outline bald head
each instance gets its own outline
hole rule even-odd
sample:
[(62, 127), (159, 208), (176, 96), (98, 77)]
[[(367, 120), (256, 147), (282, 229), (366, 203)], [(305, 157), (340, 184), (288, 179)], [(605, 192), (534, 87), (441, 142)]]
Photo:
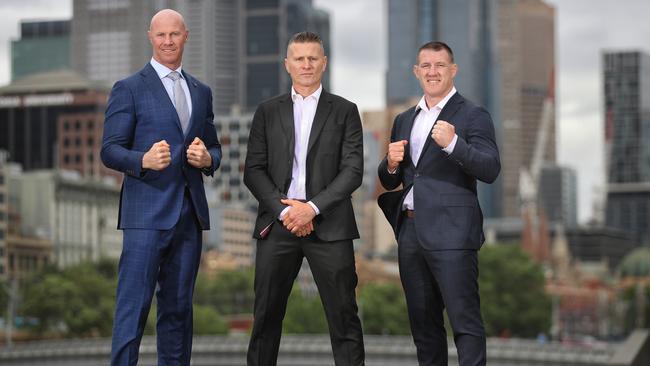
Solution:
[(172, 70), (176, 70), (181, 65), (184, 45), (188, 38), (189, 32), (186, 28), (184, 20), (181, 14), (171, 9), (164, 9), (155, 14), (151, 20), (148, 36), (153, 49), (153, 58), (158, 62)]
[(157, 24), (161, 22), (165, 23), (170, 22), (179, 22), (183, 29), (186, 29), (186, 27), (183, 16), (178, 12), (174, 10), (170, 9), (162, 9), (152, 17), (150, 24), (149, 31), (154, 28)]

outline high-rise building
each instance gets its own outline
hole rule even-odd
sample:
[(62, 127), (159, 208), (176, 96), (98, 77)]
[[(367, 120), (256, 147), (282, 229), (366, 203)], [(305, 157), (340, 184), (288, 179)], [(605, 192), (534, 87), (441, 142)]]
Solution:
[(426, 42), (439, 40), (449, 44), (453, 51), (460, 71), (455, 80), (457, 88), (461, 94), (479, 104), (486, 105), (489, 87), (487, 80), (489, 76), (487, 71), (491, 69), (490, 50), (490, 8), (485, 0), (414, 0), (410, 1), (396, 0), (388, 0), (388, 70), (386, 76), (386, 105), (403, 104), (412, 98), (421, 96), (422, 92), (417, 80), (413, 75), (412, 68), (416, 63), (416, 54), (419, 47)]
[(254, 263), (255, 244), (256, 240), (252, 238), (256, 217), (256, 212), (241, 206), (229, 205), (225, 207), (219, 207), (214, 219), (220, 223), (220, 232), (216, 234), (220, 237), (218, 243), (219, 252), (230, 256), (239, 268), (251, 267)]
[(531, 169), (533, 154), (538, 143), (544, 143), (542, 161), (549, 163), (555, 163), (555, 125), (554, 116), (550, 116), (551, 121), (545, 142), (540, 141), (539, 125), (542, 119), (542, 112), (545, 96), (554, 94), (554, 51), (555, 47), (554, 34), (554, 8), (539, 0), (499, 0), (493, 4), (496, 18), (495, 49), (497, 55), (493, 77), (495, 101), (493, 115), (497, 129), (502, 167), (499, 182), (500, 197), (498, 198), (501, 216), (512, 217), (520, 215), (519, 178), (521, 168)]
[[(388, 71), (386, 77), (386, 100), (388, 105), (405, 102), (422, 93), (412, 72), (418, 47), (426, 42), (438, 40), (448, 43), (454, 52), (454, 60), (460, 68), (455, 83), (458, 92), (479, 105), (485, 106), (492, 116), (494, 122), (501, 155), (502, 170), (499, 179), (492, 185), (478, 184), (479, 196), (485, 217), (519, 217), (519, 176), (521, 167), (529, 167), (537, 139), (544, 97), (553, 93), (554, 47), (554, 8), (540, 0), (462, 0), (416, 0), (410, 1), (388, 0)], [(544, 161), (555, 162), (555, 129), (552, 121), (545, 148)]]
[(563, 225), (567, 228), (573, 228), (577, 227), (577, 179), (575, 170), (571, 168), (547, 164), (541, 170), (538, 194), (540, 203), (548, 220), (551, 225), (558, 223)]
[(253, 115), (249, 113), (243, 114), (236, 113), (226, 116), (216, 116), (215, 125), (221, 144), (223, 158), (219, 169), (212, 178), (206, 178), (206, 193), (210, 212), (211, 224), (211, 230), (205, 233), (204, 244), (207, 248), (213, 248), (230, 259), (238, 267), (245, 267), (253, 265), (254, 251), (254, 241), (252, 234), (256, 216), (257, 202), (242, 181), (249, 132)]
[(647, 224), (650, 217), (650, 148), (647, 142), (650, 135), (650, 55), (637, 51), (605, 52), (603, 56), (605, 129), (607, 192), (606, 225), (627, 231), (632, 234), (636, 240), (645, 245), (650, 244), (650, 231)]
[(256, 206), (257, 202), (244, 184), (242, 180), (247, 149), (248, 138), (253, 116), (249, 113), (244, 114), (236, 114), (225, 116), (217, 116), (215, 122), (215, 126), (221, 145), (223, 158), (219, 170), (211, 181), (216, 189), (217, 196), (214, 201), (228, 204), (234, 202), (243, 204), (252, 209)]
[(36, 73), (70, 68), (70, 20), (57, 20), (55, 21), (21, 21), (20, 26), (20, 39), (12, 40), (11, 45), (11, 81)]
[[(312, 0), (121, 0), (117, 1), (97, 0), (74, 0), (74, 17), (72, 21), (72, 60), (75, 69), (93, 80), (101, 80), (112, 83), (140, 69), (151, 57), (151, 47), (147, 38), (150, 19), (156, 11), (165, 8), (173, 8), (183, 14), (190, 36), (184, 50), (183, 65), (184, 69), (212, 88), (214, 114), (226, 115), (236, 106), (248, 111), (254, 110), (258, 103), (277, 94), (289, 92), (290, 82), (283, 63), (286, 53), (286, 46), (290, 36), (299, 31), (308, 30), (318, 33), (324, 39), (325, 51), (329, 55), (329, 16), (327, 12), (313, 7)], [(329, 89), (329, 71), (326, 70), (323, 80), (324, 87)]]
[(203, 82), (210, 86), (213, 94), (213, 106), (215, 114), (222, 115), (230, 113), (234, 105), (240, 104), (239, 80), (241, 71), (240, 58), (241, 31), (242, 21), (241, 10), (242, 0), (166, 0), (158, 2), (160, 7), (168, 7), (179, 11), (183, 16), (190, 33), (189, 39), (185, 46), (183, 58), (183, 68)]
[(83, 175), (96, 177), (105, 176), (121, 177), (121, 174), (104, 167), (99, 158), (105, 106), (108, 95), (108, 86), (98, 82), (93, 82), (70, 70), (62, 70), (30, 75), (0, 89), (0, 148), (9, 152), (8, 160), (20, 164), (24, 170), (60, 168), (77, 171)]
[[(324, 11), (313, 8), (312, 0), (246, 0), (242, 14), (243, 20), (241, 58), (243, 65), (241, 84), (242, 95), (242, 106), (247, 110), (253, 110), (261, 101), (289, 91), (291, 83), (283, 62), (286, 55), (286, 47), (290, 37), (295, 33), (306, 30), (312, 31), (320, 35), (323, 40), (326, 55), (329, 55), (329, 15)], [(329, 67), (323, 77), (324, 88), (329, 88)]]
[(155, 0), (138, 1), (132, 0), (73, 0), (73, 16), (71, 26), (71, 39), (72, 43), (71, 54), (72, 65), (75, 70), (93, 80), (106, 82), (110, 84), (129, 75), (138, 70), (151, 58), (151, 48), (147, 36), (150, 20), (155, 11)]

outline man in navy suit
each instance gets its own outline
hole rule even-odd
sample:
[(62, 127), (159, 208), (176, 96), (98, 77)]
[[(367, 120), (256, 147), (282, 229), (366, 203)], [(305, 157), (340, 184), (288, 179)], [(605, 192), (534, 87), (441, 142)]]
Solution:
[(118, 228), (123, 230), (123, 248), (120, 260), (112, 343), (111, 365), (137, 365), (139, 346), (155, 288), (157, 297), (157, 340), (159, 365), (189, 365), (192, 341), (192, 297), (202, 246), (202, 230), (209, 230), (209, 216), (202, 175), (212, 175), (220, 163), (221, 151), (213, 121), (211, 90), (183, 70), (181, 66), (184, 45), (189, 36), (182, 15), (166, 8), (152, 18), (148, 36), (153, 48), (153, 58), (142, 70), (115, 84), (111, 92), (106, 110), (101, 158), (105, 166), (124, 173), (121, 195)]
[(500, 172), (500, 160), (492, 121), (487, 111), (465, 99), (456, 91), (453, 81), (458, 69), (449, 46), (441, 42), (430, 42), (420, 47), (413, 70), (424, 93), (419, 103), (396, 117), (392, 130), (388, 152), (378, 168), (379, 179), (385, 188), (391, 190), (402, 184), (403, 190), (384, 193), (379, 199), (379, 204), (392, 226), (397, 237), (400, 275), (406, 298), (412, 333), (420, 365), (447, 365), (447, 337), (444, 325), (443, 310), (447, 309), (461, 366), (486, 364), (486, 338), (480, 311), (478, 281), (478, 251), (484, 240), (482, 229), (483, 218), (477, 197), (477, 179), (491, 184)]

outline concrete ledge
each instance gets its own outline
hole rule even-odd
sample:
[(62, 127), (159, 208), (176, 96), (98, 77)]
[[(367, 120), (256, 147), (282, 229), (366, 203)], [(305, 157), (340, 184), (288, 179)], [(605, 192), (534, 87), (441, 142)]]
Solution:
[(616, 366), (645, 366), (650, 365), (650, 331), (647, 329), (642, 329), (640, 330), (636, 330), (629, 336), (627, 340), (620, 345), (614, 355), (611, 359), (609, 365)]

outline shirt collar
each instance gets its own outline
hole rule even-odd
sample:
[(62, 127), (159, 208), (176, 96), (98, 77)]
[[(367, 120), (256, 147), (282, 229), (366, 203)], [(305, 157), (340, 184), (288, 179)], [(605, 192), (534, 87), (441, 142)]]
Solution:
[(418, 110), (423, 110), (427, 112), (431, 111), (435, 109), (442, 110), (447, 103), (456, 92), (456, 90), (455, 85), (446, 96), (439, 102), (434, 106), (432, 108), (428, 108), (426, 103), (425, 96), (422, 96), (416, 108), (416, 112)]
[[(302, 99), (305, 100), (310, 98), (314, 98), (317, 102), (318, 101), (322, 92), (322, 84), (320, 84), (318, 89), (315, 92), (308, 96)], [(303, 97), (299, 94), (298, 94), (292, 86), (291, 89), (291, 97), (294, 102), (295, 102), (298, 97)]]
[(180, 74), (181, 78), (185, 78), (182, 72), (182, 64), (175, 70), (171, 70), (171, 69), (163, 65), (157, 61), (152, 57), (150, 63), (158, 75), (160, 79), (162, 79), (168, 76), (172, 71), (176, 71)]

